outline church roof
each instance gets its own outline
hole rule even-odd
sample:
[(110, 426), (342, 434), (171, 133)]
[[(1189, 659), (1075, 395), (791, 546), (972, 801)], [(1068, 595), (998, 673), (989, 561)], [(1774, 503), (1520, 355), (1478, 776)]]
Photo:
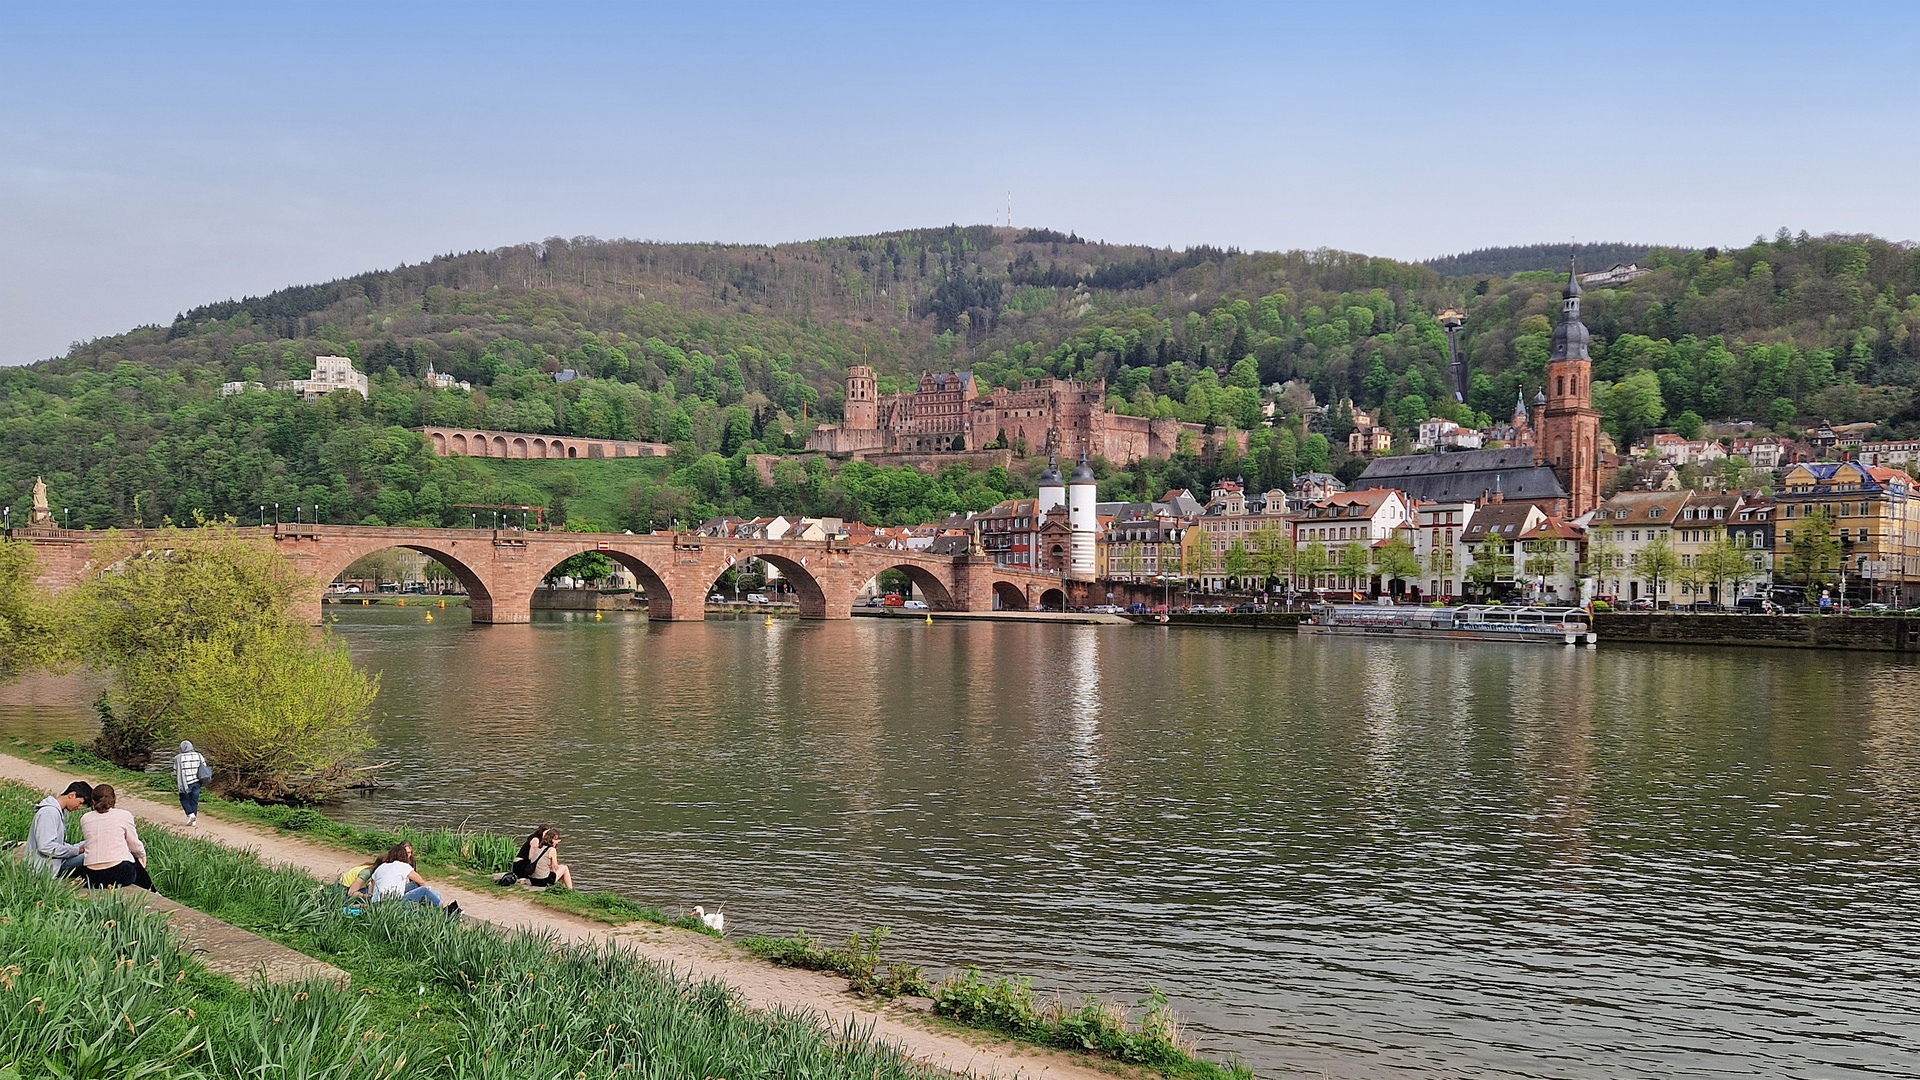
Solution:
[(1354, 489), (1395, 488), (1418, 500), (1452, 502), (1475, 500), (1490, 492), (1498, 492), (1508, 501), (1562, 499), (1568, 494), (1550, 467), (1535, 464), (1533, 449), (1524, 447), (1489, 450), (1374, 458), (1354, 484)]

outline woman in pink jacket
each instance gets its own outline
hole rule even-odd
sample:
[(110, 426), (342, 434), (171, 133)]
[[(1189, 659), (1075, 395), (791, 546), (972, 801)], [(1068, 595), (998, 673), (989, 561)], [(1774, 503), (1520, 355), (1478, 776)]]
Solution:
[(147, 852), (138, 835), (134, 818), (129, 811), (116, 807), (117, 796), (112, 786), (103, 784), (94, 787), (94, 799), (91, 811), (82, 815), (82, 831), (85, 842), (84, 876), (90, 888), (134, 885), (149, 889), (153, 886), (146, 870)]

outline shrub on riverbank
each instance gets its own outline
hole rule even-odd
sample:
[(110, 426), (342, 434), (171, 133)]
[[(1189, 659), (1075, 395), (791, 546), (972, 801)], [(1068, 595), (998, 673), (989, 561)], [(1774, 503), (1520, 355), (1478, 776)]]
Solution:
[(1098, 1054), (1125, 1062), (1143, 1064), (1172, 1076), (1203, 1080), (1251, 1080), (1251, 1071), (1238, 1062), (1224, 1066), (1197, 1058), (1165, 996), (1156, 990), (1140, 1002), (1146, 1009), (1136, 1024), (1125, 1007), (1088, 996), (1076, 1008), (1058, 1000), (1043, 1004), (1035, 1000), (1030, 979), (985, 978), (977, 968), (971, 967), (933, 989), (934, 1012), (966, 1026), (996, 1031), (1046, 1046)]
[(932, 992), (923, 968), (917, 965), (888, 964), (883, 971), (879, 958), (880, 948), (890, 933), (888, 928), (880, 927), (867, 934), (856, 932), (851, 935), (846, 946), (838, 949), (827, 946), (803, 932), (784, 938), (748, 937), (740, 943), (755, 955), (780, 965), (836, 973), (848, 979), (852, 990), (862, 995), (889, 998), (910, 994), (924, 996)]

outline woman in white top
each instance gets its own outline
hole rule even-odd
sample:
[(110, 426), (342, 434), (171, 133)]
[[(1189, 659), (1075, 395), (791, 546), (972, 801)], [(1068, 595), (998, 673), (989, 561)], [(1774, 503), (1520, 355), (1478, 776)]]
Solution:
[(82, 831), (84, 839), (84, 874), (90, 888), (135, 885), (151, 889), (151, 881), (146, 872), (147, 855), (130, 812), (116, 807), (117, 796), (111, 785), (102, 784), (94, 787), (92, 810), (82, 816)]
[(442, 906), (442, 898), (427, 885), (413, 867), (414, 850), (411, 844), (404, 841), (390, 849), (374, 867), (371, 880), (371, 899), (377, 901), (396, 899), (438, 907)]

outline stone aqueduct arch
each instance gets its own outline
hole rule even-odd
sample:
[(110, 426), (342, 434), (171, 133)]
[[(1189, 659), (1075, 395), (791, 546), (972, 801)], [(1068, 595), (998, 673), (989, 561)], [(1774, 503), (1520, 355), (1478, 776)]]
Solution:
[(434, 431), (429, 436), (434, 452), (439, 456), (454, 455), (519, 459), (578, 458), (582, 456), (587, 441), (566, 437), (515, 437), (510, 441), (502, 436), (490, 436), (481, 432), (454, 432), (450, 434)]

